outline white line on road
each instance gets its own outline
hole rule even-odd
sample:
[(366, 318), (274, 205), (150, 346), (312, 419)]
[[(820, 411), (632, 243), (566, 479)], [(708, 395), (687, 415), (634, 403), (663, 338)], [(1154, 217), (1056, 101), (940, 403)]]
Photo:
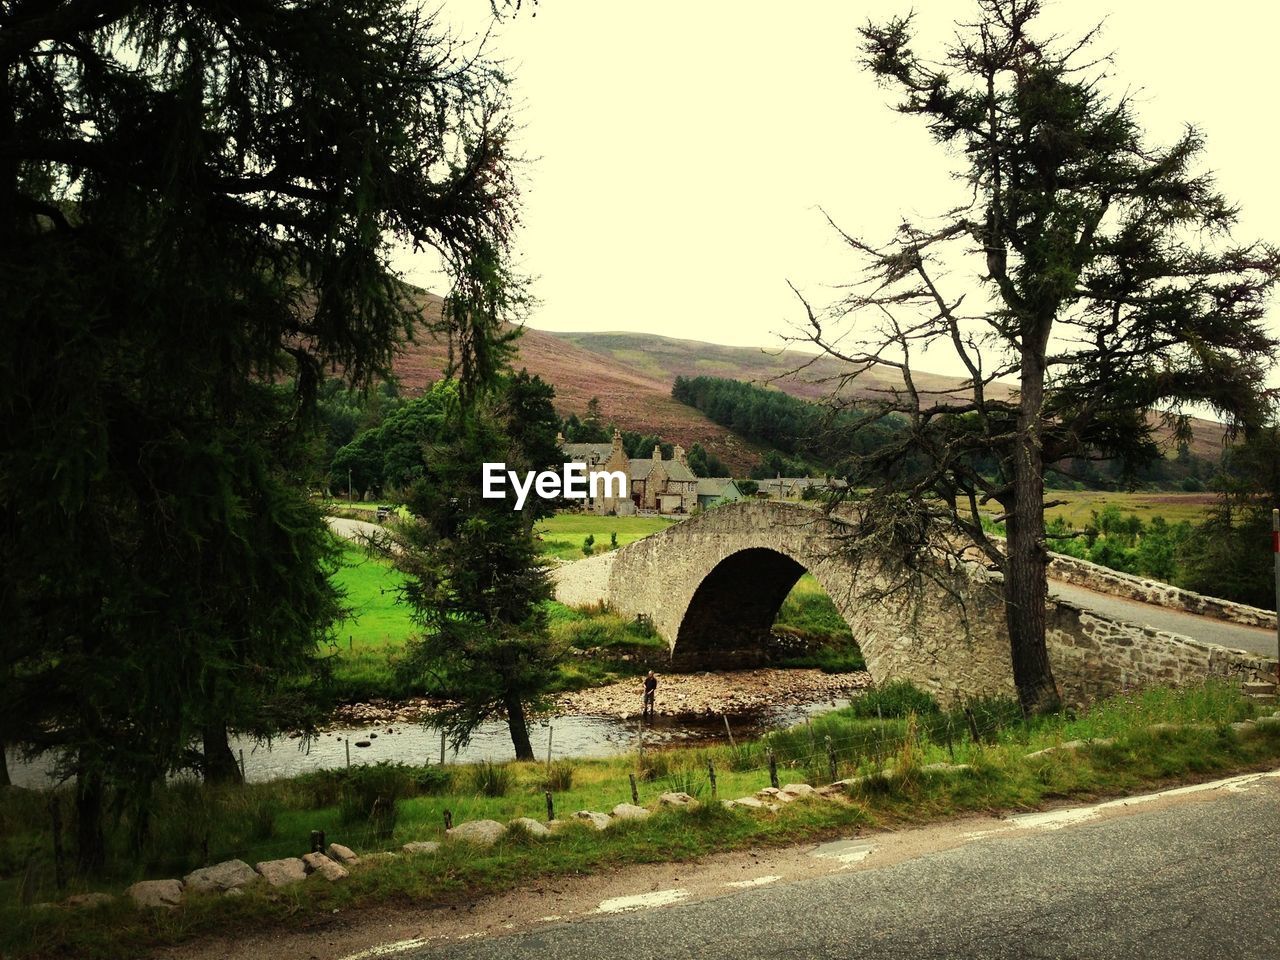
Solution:
[(812, 852), (812, 856), (837, 860), (847, 865), (855, 864), (867, 858), (875, 850), (875, 845), (864, 841), (850, 840), (842, 840), (821, 844)]
[(1241, 775), (1216, 781), (1180, 787), (1154, 793), (1122, 798), (1089, 806), (1016, 815), (1008, 819), (1009, 829), (1058, 829), (1097, 818), (1106, 810), (1140, 805), (1159, 800), (1220, 789), (1236, 792), (1247, 790), (1251, 786), (1264, 779), (1280, 777), (1280, 770)]
[(641, 894), (613, 898), (602, 901), (595, 911), (599, 913), (612, 913), (663, 906), (675, 903), (688, 897), (690, 892), (684, 889), (670, 889)]
[(733, 881), (725, 883), (726, 887), (739, 889), (752, 887), (771, 883), (783, 878), (779, 875), (767, 875), (747, 880)]
[(341, 960), (372, 960), (376, 958), (390, 956), (426, 945), (428, 941), (423, 938), (412, 938), (383, 944), (346, 956)]

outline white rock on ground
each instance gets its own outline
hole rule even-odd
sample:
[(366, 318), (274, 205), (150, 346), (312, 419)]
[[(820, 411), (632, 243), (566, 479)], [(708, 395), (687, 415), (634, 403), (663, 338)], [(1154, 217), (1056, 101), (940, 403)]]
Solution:
[(1272, 716), (1266, 717), (1266, 716), (1257, 718), (1255, 722), (1256, 727), (1263, 729), (1271, 729), (1280, 727), (1280, 714), (1273, 714)]
[(766, 802), (774, 802), (789, 803), (793, 801), (795, 797), (776, 788), (768, 787), (757, 791), (756, 796)]
[(497, 842), (505, 831), (504, 825), (494, 820), (478, 820), (463, 823), (447, 831), (447, 836), (453, 839), (461, 840), (483, 846), (490, 846)]
[(537, 820), (527, 817), (521, 817), (510, 821), (509, 826), (518, 826), (522, 828), (529, 834), (534, 837), (540, 838), (550, 836), (552, 831), (546, 826)]
[(340, 864), (347, 865), (358, 863), (360, 859), (358, 855), (348, 847), (335, 843), (330, 843), (328, 850), (329, 857)]
[(404, 844), (402, 847), (403, 852), (407, 854), (427, 854), (436, 852), (440, 848), (440, 843), (436, 841), (412, 841)]
[(255, 864), (255, 869), (266, 881), (272, 887), (283, 887), (306, 880), (307, 872), (306, 866), (301, 858), (294, 857), (261, 862)]
[(173, 908), (181, 902), (183, 895), (183, 886), (181, 881), (173, 879), (142, 881), (135, 883), (125, 890), (125, 895), (130, 898), (135, 905), (142, 908)]
[(650, 811), (643, 807), (628, 803), (620, 803), (612, 809), (612, 817), (623, 820), (630, 819), (644, 819), (650, 816)]
[(753, 809), (767, 809), (775, 812), (778, 808), (775, 804), (766, 803), (758, 798), (750, 796), (745, 796), (734, 800), (726, 801), (729, 805)]
[(92, 908), (111, 903), (115, 898), (110, 894), (99, 892), (72, 895), (63, 901), (63, 906), (75, 908)]
[(814, 787), (806, 783), (790, 783), (784, 785), (781, 789), (782, 792), (796, 798), (811, 796), (817, 792)]
[(189, 892), (224, 892), (247, 885), (257, 879), (258, 875), (248, 864), (240, 860), (231, 860), (196, 870), (186, 876), (183, 882), (185, 890)]
[(666, 806), (689, 806), (695, 801), (689, 794), (682, 792), (665, 792), (659, 798), (659, 804)]
[(607, 828), (613, 820), (606, 814), (598, 812), (585, 810), (581, 810), (574, 813), (575, 819), (588, 822), (597, 830), (603, 830)]
[(348, 870), (322, 853), (313, 852), (304, 855), (302, 859), (308, 873), (318, 873), (325, 879), (331, 882), (343, 879), (349, 876)]

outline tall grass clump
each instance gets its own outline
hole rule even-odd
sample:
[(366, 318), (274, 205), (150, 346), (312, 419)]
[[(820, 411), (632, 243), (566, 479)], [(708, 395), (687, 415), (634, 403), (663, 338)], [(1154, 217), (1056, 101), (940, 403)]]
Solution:
[(372, 836), (381, 839), (388, 839), (394, 831), (398, 816), (398, 801), (410, 791), (410, 779), (407, 769), (402, 765), (384, 762), (354, 767), (348, 771), (342, 788), (339, 807), (339, 819), (344, 824), (367, 824)]
[(507, 765), (485, 760), (470, 766), (467, 774), (472, 791), (487, 797), (504, 797), (514, 788), (516, 777), (515, 772)]
[(574, 763), (568, 760), (557, 760), (547, 766), (543, 783), (543, 789), (555, 792), (566, 792), (572, 789), (576, 767)]

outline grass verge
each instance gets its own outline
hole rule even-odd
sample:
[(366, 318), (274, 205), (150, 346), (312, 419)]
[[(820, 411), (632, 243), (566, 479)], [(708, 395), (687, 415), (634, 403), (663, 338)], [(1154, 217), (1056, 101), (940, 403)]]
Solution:
[[(642, 801), (652, 805), (663, 790), (683, 789), (704, 801), (696, 811), (660, 810), (646, 821), (617, 823), (601, 833), (577, 824), (544, 841), (514, 831), (489, 850), (449, 841), (435, 854), (372, 860), (339, 885), (317, 879), (277, 892), (258, 885), (239, 898), (193, 897), (176, 911), (139, 912), (122, 900), (84, 911), (11, 906), (17, 890), (9, 878), (6, 906), (0, 908), (0, 955), (14, 956), (134, 957), (153, 948), (233, 928), (305, 924), (333, 910), (400, 904), (445, 903), (509, 889), (534, 877), (589, 872), (627, 864), (680, 860), (755, 845), (779, 845), (831, 833), (917, 823), (965, 813), (1032, 809), (1060, 799), (1090, 799), (1280, 763), (1280, 728), (1260, 723), (1241, 733), (1230, 724), (1254, 716), (1258, 707), (1226, 684), (1212, 683), (1181, 690), (1154, 689), (1105, 701), (1085, 713), (1023, 721), (1005, 702), (985, 702), (975, 739), (964, 714), (947, 714), (920, 694), (900, 686), (886, 688), (868, 701), (738, 746), (671, 750), (576, 763), (550, 772), (561, 791), (553, 795), (562, 817), (578, 809), (606, 810), (630, 798), (628, 774), (639, 774)], [(236, 809), (223, 811), (234, 798), (187, 786), (188, 796), (170, 798), (173, 816), (196, 823), (199, 808), (230, 822), (270, 824), (271, 839), (221, 838), (209, 849), (209, 861), (237, 854), (247, 861), (302, 853), (309, 829), (325, 829), (329, 838), (367, 852), (413, 839), (440, 839), (445, 809), (458, 821), (545, 815), (542, 808), (549, 772), (544, 764), (508, 764), (502, 772), (408, 767), (361, 776), (407, 778), (394, 827), (382, 840), (353, 821), (350, 783), (337, 771), (241, 789)], [(838, 776), (861, 778), (836, 799), (796, 801), (771, 814), (724, 808), (711, 801), (706, 764), (716, 765), (719, 798), (748, 795), (768, 784), (770, 751), (782, 782), (826, 783), (833, 758)], [(13, 790), (3, 806), (2, 868), (13, 870), (21, 849), (38, 850), (47, 797)], [(244, 813), (271, 796), (274, 815)], [(953, 761), (966, 767), (942, 774), (929, 765)], [(116, 880), (115, 889), (144, 872), (141, 868)]]

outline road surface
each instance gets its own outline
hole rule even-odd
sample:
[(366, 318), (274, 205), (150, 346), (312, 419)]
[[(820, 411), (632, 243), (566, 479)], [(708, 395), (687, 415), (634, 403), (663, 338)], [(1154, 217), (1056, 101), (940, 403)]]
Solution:
[(1193, 958), (1200, 960), (1276, 960), (1280, 955), (1280, 777), (1237, 778), (1211, 790), (1199, 789), (1087, 808), (1069, 808), (1000, 821), (1002, 828), (968, 833), (958, 846), (922, 850), (877, 867), (877, 844), (895, 835), (869, 835), (863, 852), (836, 873), (789, 882), (785, 877), (763, 877), (759, 885), (701, 899), (682, 889), (643, 892), (631, 901), (651, 907), (614, 913), (621, 898), (603, 902), (593, 915), (575, 922), (546, 923), (500, 937), (474, 932), (422, 947), (400, 944), (358, 954), (429, 960), (515, 960), (540, 956), (563, 960), (759, 960), (763, 958), (897, 960), (1072, 958), (1078, 960)]
[(1069, 602), (1111, 618), (1137, 623), (1202, 641), (1273, 657), (1277, 656), (1277, 638), (1275, 629), (1251, 627), (1096, 592), (1083, 587), (1050, 580), (1049, 585), (1050, 593)]

